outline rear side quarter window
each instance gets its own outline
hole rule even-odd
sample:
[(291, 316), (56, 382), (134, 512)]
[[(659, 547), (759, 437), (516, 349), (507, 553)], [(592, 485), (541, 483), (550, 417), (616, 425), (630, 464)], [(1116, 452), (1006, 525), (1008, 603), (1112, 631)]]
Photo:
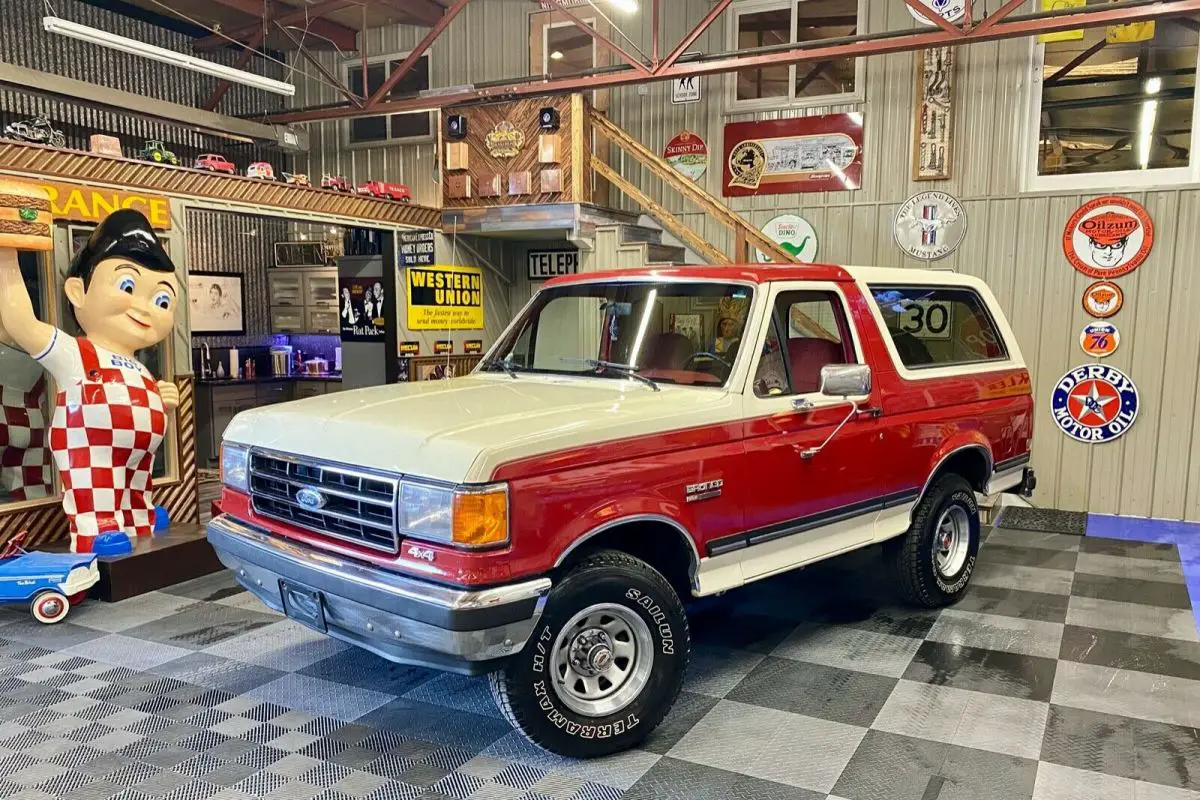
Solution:
[(979, 294), (969, 287), (914, 286), (892, 285), (888, 286), (872, 285), (870, 289), (871, 298), (879, 310), (902, 364), (908, 369), (937, 368), (1007, 360), (1009, 354), (1003, 338), (986, 304)]

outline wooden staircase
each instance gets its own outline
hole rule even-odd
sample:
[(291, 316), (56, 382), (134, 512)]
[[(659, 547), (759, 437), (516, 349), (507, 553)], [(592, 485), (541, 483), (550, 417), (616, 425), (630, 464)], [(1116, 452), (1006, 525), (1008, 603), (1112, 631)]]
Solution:
[(591, 170), (626, 194), (668, 231), (710, 264), (727, 263), (746, 263), (753, 260), (755, 249), (772, 261), (782, 263), (798, 263), (798, 259), (769, 238), (718, 199), (679, 173), (667, 162), (605, 116), (591, 109), (588, 117), (594, 130), (706, 213), (734, 231), (735, 253), (727, 254), (715, 247), (624, 177), (615, 169), (594, 156), (590, 160)]

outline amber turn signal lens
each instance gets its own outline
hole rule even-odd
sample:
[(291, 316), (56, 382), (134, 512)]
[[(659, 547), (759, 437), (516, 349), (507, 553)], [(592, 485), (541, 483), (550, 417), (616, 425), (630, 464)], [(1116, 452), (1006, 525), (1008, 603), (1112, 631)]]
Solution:
[(508, 542), (508, 524), (507, 491), (501, 487), (496, 489), (477, 493), (456, 493), (454, 499), (452, 541), (456, 544), (474, 547), (479, 547)]

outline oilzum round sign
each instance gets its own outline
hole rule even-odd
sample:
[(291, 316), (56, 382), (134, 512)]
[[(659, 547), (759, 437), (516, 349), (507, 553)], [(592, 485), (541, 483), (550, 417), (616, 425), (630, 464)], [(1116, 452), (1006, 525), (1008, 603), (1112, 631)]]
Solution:
[(1094, 317), (1102, 319), (1113, 316), (1120, 311), (1123, 304), (1123, 292), (1117, 284), (1111, 281), (1098, 281), (1086, 287), (1082, 300), (1083, 307), (1087, 313)]
[(1139, 396), (1135, 383), (1119, 369), (1101, 364), (1087, 364), (1073, 369), (1062, 377), (1053, 390), (1051, 400), (1051, 410), (1054, 421), (1065, 434), (1079, 441), (1089, 443), (1101, 443), (1114, 440), (1125, 434), (1136, 420), (1139, 404)]
[(913, 258), (930, 261), (943, 258), (951, 254), (961, 244), (967, 229), (967, 219), (966, 212), (956, 198), (943, 192), (927, 191), (912, 195), (899, 208), (894, 219), (893, 230), (895, 241), (902, 250)]
[(1150, 253), (1154, 240), (1154, 225), (1148, 213), (1138, 202), (1119, 196), (1106, 196), (1089, 201), (1075, 211), (1066, 224), (1063, 235), (1063, 250), (1068, 260), (1078, 272), (1094, 278), (1116, 278), (1130, 273), (1139, 267)]

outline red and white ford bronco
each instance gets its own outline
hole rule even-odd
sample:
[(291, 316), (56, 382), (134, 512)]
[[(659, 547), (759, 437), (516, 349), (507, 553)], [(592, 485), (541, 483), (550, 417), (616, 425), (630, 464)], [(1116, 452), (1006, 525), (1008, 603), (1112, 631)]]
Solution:
[(209, 526), (207, 538), (244, 587), (290, 618), (391, 660), (472, 674), (489, 673), (496, 700), (511, 722), (536, 744), (565, 756), (592, 757), (633, 746), (661, 721), (677, 697), (689, 655), (689, 631), (683, 603), (880, 542), (905, 599), (930, 608), (953, 602), (965, 591), (981, 541), (977, 494), (1033, 491), (1029, 460), (1033, 415), (1030, 380), (1012, 331), (985, 283), (950, 272), (801, 265), (659, 269), (583, 274), (550, 281), (525, 307), (472, 374), (452, 380), (375, 387), (244, 412), (228, 428), (222, 453), (223, 511)]

